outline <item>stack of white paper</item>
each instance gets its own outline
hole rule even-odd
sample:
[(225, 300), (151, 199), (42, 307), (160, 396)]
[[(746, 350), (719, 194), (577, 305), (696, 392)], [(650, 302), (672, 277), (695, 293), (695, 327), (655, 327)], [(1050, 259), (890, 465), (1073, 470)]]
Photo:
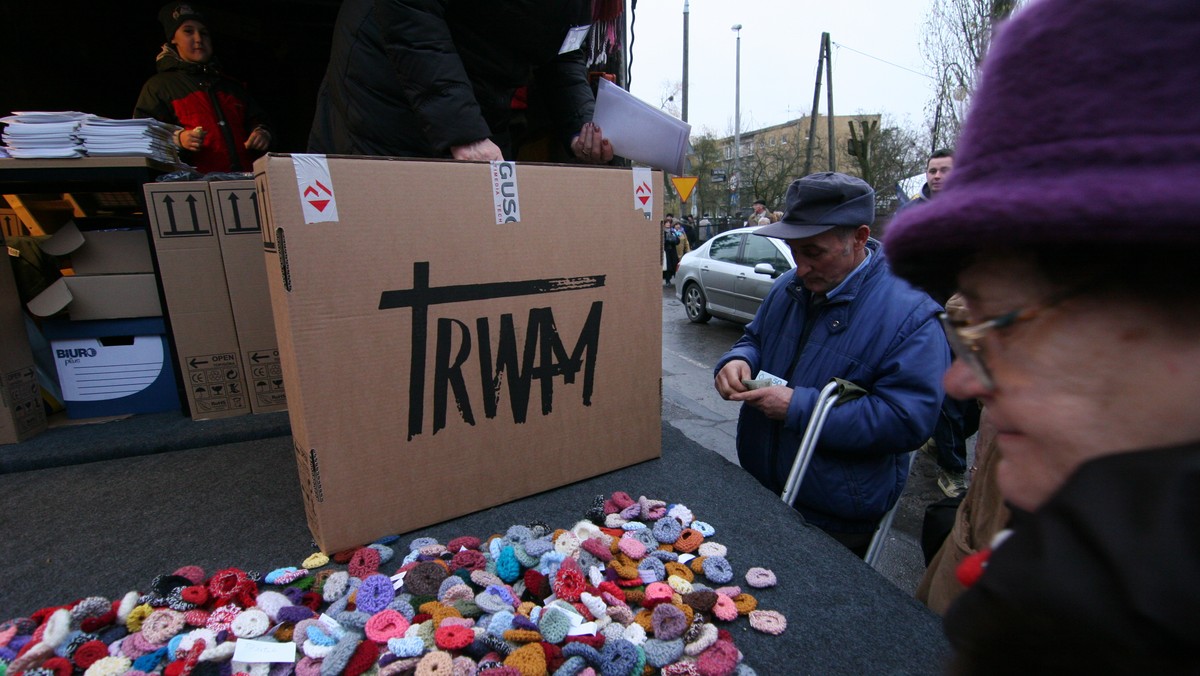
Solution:
[(173, 136), (181, 128), (151, 118), (135, 119), (112, 119), (89, 115), (82, 123), (79, 131), (87, 156), (141, 156), (176, 165), (179, 160)]
[(7, 117), (0, 118), (0, 122), (7, 123), (1, 136), (7, 154), (14, 158), (75, 158), (83, 156), (83, 146), (78, 134), (81, 123), (87, 114), (73, 111), (55, 112), (18, 111)]
[(638, 99), (620, 87), (605, 79), (600, 79), (593, 120), (600, 127), (605, 138), (611, 142), (615, 154), (679, 176), (684, 174), (691, 126)]

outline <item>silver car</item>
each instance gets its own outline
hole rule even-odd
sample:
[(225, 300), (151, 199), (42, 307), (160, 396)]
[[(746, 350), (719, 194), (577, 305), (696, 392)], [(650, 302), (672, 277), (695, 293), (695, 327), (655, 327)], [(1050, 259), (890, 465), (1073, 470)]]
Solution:
[(717, 235), (682, 257), (674, 277), (677, 297), (683, 304), (689, 321), (702, 324), (714, 316), (742, 323), (750, 322), (776, 279), (795, 266), (790, 250), (782, 240), (752, 235), (761, 225), (731, 230)]

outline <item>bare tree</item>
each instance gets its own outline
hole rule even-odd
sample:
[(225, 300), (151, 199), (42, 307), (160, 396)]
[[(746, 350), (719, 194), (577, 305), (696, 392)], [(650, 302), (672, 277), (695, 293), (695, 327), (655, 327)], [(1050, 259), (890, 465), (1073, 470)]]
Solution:
[(1010, 14), (1026, 0), (932, 0), (931, 8), (923, 29), (923, 47), (925, 59), (935, 74), (937, 88), (927, 113), (931, 115), (931, 148), (953, 146), (966, 115), (972, 93), (976, 87), (979, 68), (987, 51), (996, 25)]
[(660, 93), (660, 103), (659, 108), (673, 117), (680, 118), (681, 114), (680, 96), (682, 91), (682, 83), (679, 81), (664, 81), (662, 84), (662, 89)]
[[(782, 209), (788, 187), (795, 178), (803, 175), (806, 145), (803, 125), (797, 125), (789, 136), (771, 145), (761, 138), (755, 138), (753, 152), (742, 158), (742, 169), (745, 193), (748, 197), (742, 200), (744, 207), (748, 207), (752, 199), (762, 199), (774, 210)], [(823, 146), (823, 139), (818, 138), (817, 143)]]
[(851, 136), (848, 149), (858, 166), (860, 176), (876, 190), (876, 212), (881, 215), (889, 213), (896, 208), (895, 187), (901, 180), (923, 172), (928, 154), (921, 144), (920, 135), (912, 130), (892, 125), (885, 119), (880, 122), (850, 122)]
[(692, 140), (691, 170), (699, 179), (692, 197), (700, 214), (708, 212), (714, 215), (721, 211), (728, 202), (728, 186), (724, 180), (714, 181), (714, 170), (717, 170), (717, 176), (724, 179), (725, 164), (716, 139), (712, 134), (707, 133)]

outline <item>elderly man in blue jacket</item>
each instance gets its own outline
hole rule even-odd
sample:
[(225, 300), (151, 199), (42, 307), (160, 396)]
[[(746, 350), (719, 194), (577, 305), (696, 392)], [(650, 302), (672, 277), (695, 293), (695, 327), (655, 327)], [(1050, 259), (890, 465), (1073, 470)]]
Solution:
[[(830, 413), (794, 505), (805, 518), (862, 557), (879, 522), (900, 497), (907, 480), (909, 452), (921, 446), (934, 430), (943, 393), (941, 378), (950, 361), (946, 339), (936, 316), (941, 309), (931, 298), (891, 273), (878, 240), (871, 238), (869, 224), (874, 220), (874, 192), (867, 183), (845, 174), (827, 172), (796, 179), (788, 189), (785, 218), (754, 233), (786, 240), (797, 265), (778, 279), (744, 334), (715, 366), (715, 387), (724, 399), (744, 402), (738, 422), (737, 446), (740, 465), (771, 490), (781, 493), (821, 388), (835, 378), (851, 382), (866, 393), (836, 406)], [(787, 384), (758, 386), (769, 379)]]

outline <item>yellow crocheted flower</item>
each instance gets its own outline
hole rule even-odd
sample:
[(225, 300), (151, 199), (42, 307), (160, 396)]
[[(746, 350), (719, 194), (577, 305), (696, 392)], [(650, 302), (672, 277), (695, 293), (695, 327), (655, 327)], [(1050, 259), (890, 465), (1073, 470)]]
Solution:
[(156, 610), (148, 604), (142, 604), (133, 608), (126, 621), (126, 627), (130, 633), (134, 633), (140, 631), (143, 622)]

